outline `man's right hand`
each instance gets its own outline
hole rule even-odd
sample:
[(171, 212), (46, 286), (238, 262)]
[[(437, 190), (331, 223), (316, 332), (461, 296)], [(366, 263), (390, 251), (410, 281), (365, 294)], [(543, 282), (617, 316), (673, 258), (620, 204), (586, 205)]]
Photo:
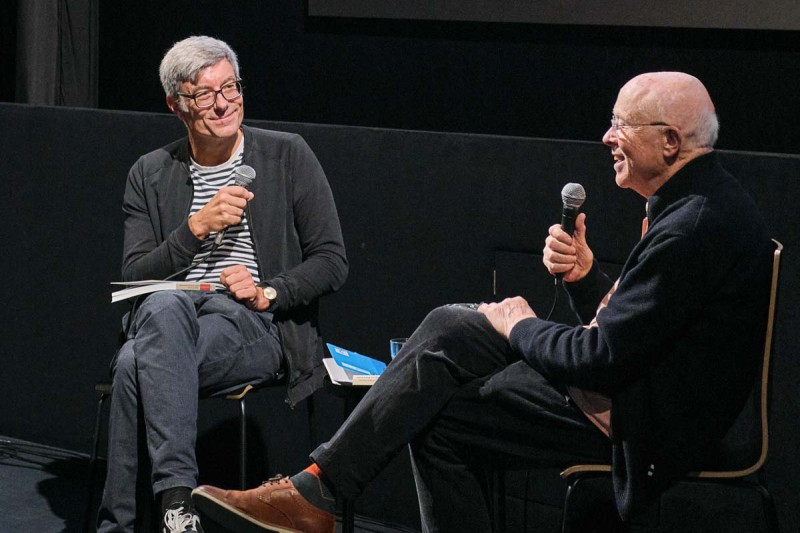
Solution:
[(574, 282), (583, 278), (591, 269), (593, 262), (593, 253), (586, 243), (586, 236), (585, 213), (580, 213), (576, 219), (574, 236), (571, 236), (563, 230), (558, 223), (549, 228), (549, 235), (546, 239), (543, 251), (543, 263), (550, 273), (554, 275), (561, 273), (565, 282)]
[(239, 224), (248, 201), (252, 200), (255, 194), (240, 186), (230, 186), (221, 188), (207, 204), (196, 213), (189, 218), (189, 228), (198, 239), (205, 239), (212, 232), (218, 232), (229, 226)]

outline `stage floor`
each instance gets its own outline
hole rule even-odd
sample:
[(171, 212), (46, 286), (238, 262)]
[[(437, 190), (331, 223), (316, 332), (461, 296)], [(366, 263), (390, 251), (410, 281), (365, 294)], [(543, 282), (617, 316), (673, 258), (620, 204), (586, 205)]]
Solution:
[[(88, 471), (88, 455), (4, 437), (0, 437), (0, 509), (0, 532), (83, 533), (87, 493)], [(376, 522), (370, 519), (356, 516), (356, 533), (412, 533), (411, 529)], [(203, 523), (206, 533), (229, 533), (212, 525)]]

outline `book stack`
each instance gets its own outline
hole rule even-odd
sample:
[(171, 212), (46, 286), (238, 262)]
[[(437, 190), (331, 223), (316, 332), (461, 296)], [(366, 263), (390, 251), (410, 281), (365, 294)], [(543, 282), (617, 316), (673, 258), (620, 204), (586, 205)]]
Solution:
[(375, 383), (386, 367), (385, 363), (370, 357), (327, 343), (326, 344), (332, 357), (323, 359), (327, 371), (332, 382), (338, 385), (363, 386), (370, 386)]

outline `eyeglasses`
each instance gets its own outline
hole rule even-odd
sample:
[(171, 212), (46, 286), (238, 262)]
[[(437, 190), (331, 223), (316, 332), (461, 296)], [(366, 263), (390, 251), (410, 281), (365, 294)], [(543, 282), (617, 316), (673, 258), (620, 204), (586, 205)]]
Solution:
[(614, 132), (620, 129), (628, 128), (633, 127), (656, 126), (669, 126), (671, 125), (664, 122), (638, 123), (620, 123), (619, 119), (616, 116), (612, 115), (610, 122), (610, 129)]
[(176, 93), (185, 98), (190, 98), (194, 100), (196, 106), (200, 109), (206, 109), (215, 105), (218, 94), (221, 94), (226, 101), (231, 102), (242, 96), (243, 87), (240, 79), (223, 85), (219, 90), (201, 90), (192, 94)]

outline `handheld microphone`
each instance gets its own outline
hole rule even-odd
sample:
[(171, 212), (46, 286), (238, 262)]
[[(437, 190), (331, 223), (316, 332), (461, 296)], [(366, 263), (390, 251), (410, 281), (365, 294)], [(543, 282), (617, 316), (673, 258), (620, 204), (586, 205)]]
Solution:
[(563, 207), (562, 206), (561, 228), (570, 235), (573, 235), (575, 228), (575, 221), (580, 209), (586, 198), (586, 194), (582, 185), (575, 183), (568, 183), (562, 188), (561, 195)]
[(251, 182), (255, 179), (256, 175), (256, 171), (251, 166), (247, 165), (241, 165), (234, 170), (235, 177), (234, 180), (234, 185), (243, 187), (247, 188)]
[[(248, 165), (241, 165), (234, 170), (234, 181), (233, 185), (247, 188), (251, 182), (255, 179), (256, 175), (255, 169)], [(216, 249), (222, 242), (227, 229), (227, 227), (221, 230), (215, 237), (214, 244), (212, 249)]]
[[(208, 260), (222, 242), (224, 235), (227, 230), (227, 227), (221, 230), (216, 236), (211, 249), (200, 258), (195, 260), (187, 266), (165, 278), (164, 281), (174, 279), (200, 264)], [(247, 188), (251, 182), (256, 178), (256, 171), (251, 167), (247, 165), (242, 165), (234, 170), (234, 185)]]
[[(586, 194), (582, 185), (575, 183), (568, 183), (561, 190), (562, 206), (561, 229), (573, 236), (575, 228), (575, 222), (580, 209), (586, 198)], [(558, 273), (555, 280), (557, 284), (563, 277), (563, 273)]]

